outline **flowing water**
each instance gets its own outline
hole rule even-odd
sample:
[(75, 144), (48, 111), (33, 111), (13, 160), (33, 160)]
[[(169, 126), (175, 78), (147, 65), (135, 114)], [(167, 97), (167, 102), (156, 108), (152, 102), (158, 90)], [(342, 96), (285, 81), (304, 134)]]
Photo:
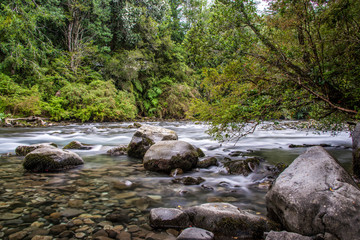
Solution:
[[(214, 166), (207, 169), (196, 169), (181, 176), (203, 177), (206, 181), (199, 185), (186, 186), (178, 183), (171, 183), (173, 178), (165, 174), (149, 172), (142, 167), (141, 160), (123, 156), (110, 156), (105, 153), (113, 147), (129, 143), (136, 129), (127, 127), (132, 123), (96, 123), (92, 124), (77, 124), (39, 128), (0, 128), (0, 189), (0, 238), (30, 226), (36, 222), (43, 228), (48, 229), (56, 223), (62, 222), (80, 214), (85, 217), (104, 219), (106, 215), (118, 210), (127, 209), (128, 224), (138, 225), (146, 224), (148, 211), (154, 207), (176, 207), (183, 208), (203, 203), (223, 201), (266, 216), (265, 196), (267, 189), (261, 186), (262, 179), (254, 173), (246, 177), (239, 175), (229, 175), (223, 166)], [(260, 128), (253, 134), (239, 140), (236, 144), (229, 142), (221, 144), (213, 140), (205, 133), (207, 125), (188, 122), (152, 122), (151, 124), (161, 126), (176, 131), (180, 140), (188, 142), (202, 149), (207, 156), (214, 156), (220, 159), (233, 156), (235, 152), (261, 157), (266, 160), (263, 164), (290, 163), (307, 148), (289, 148), (289, 144), (328, 144), (327, 150), (349, 171), (351, 164), (351, 139), (348, 132), (342, 132), (335, 136), (328, 133), (319, 134), (293, 129), (285, 125), (276, 128), (272, 127)], [(95, 146), (90, 150), (73, 150), (85, 160), (84, 166), (65, 172), (36, 174), (24, 172), (21, 165), (23, 157), (10, 156), (6, 153), (14, 153), (16, 146), (50, 142), (56, 143), (61, 148), (73, 140)], [(129, 188), (121, 189), (115, 186), (119, 183), (133, 184)], [(63, 220), (53, 219), (55, 213), (62, 213)], [(67, 215), (67, 211), (73, 213)]]

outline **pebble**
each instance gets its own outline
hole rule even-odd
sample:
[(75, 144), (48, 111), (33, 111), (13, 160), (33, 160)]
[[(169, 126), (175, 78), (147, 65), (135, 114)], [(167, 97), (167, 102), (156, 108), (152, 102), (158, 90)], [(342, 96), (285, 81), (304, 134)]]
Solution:
[(85, 237), (86, 235), (86, 234), (82, 232), (79, 232), (75, 234), (75, 237), (79, 239), (81, 239)]
[(51, 236), (45, 236), (37, 235), (32, 238), (30, 239), (33, 240), (51, 240), (54, 238)]

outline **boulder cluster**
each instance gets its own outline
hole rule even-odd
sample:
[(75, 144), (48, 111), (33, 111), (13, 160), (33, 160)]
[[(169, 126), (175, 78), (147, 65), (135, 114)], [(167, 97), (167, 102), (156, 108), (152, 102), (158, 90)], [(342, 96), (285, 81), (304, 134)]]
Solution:
[[(151, 208), (149, 219), (150, 225), (153, 229), (174, 230), (180, 231), (176, 239), (181, 240), (189, 239), (196, 240), (227, 239), (262, 239), (271, 240), (292, 239), (307, 240), (314, 239), (337, 240), (353, 240), (360, 239), (360, 189), (353, 179), (323, 147), (317, 146), (310, 148), (296, 159), (273, 182), (266, 195), (267, 217), (261, 216), (228, 203), (208, 203), (184, 209), (180, 208)], [(142, 159), (143, 166), (146, 170), (175, 175), (200, 167), (207, 167), (218, 165), (217, 159), (213, 157), (198, 159), (205, 156), (200, 149), (186, 142), (178, 140), (178, 136), (174, 131), (155, 126), (143, 125), (135, 133), (128, 146), (119, 146), (109, 150), (107, 154), (116, 155), (128, 154), (130, 157)], [(52, 172), (75, 167), (84, 163), (79, 155), (66, 149), (91, 149), (91, 147), (74, 141), (62, 149), (53, 144), (39, 144), (27, 146), (19, 146), (16, 150), (16, 155), (25, 156), (23, 166), (26, 170), (34, 172)], [(256, 171), (262, 160), (255, 157), (239, 161), (227, 160), (223, 163), (229, 174), (241, 174), (246, 176)], [(206, 180), (199, 178), (184, 177), (173, 178), (173, 182), (189, 185), (200, 184)], [(113, 188), (131, 188), (131, 183), (122, 185), (118, 184)], [(358, 149), (354, 149), (354, 156), (357, 156)], [(353, 141), (358, 146), (360, 141)]]

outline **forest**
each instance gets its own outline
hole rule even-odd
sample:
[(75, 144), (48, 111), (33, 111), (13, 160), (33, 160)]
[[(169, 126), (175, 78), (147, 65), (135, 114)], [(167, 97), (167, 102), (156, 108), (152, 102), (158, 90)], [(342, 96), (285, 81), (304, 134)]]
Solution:
[(252, 122), (254, 127), (262, 121), (274, 119), (310, 119), (321, 120), (324, 127), (336, 129), (344, 122), (353, 122), (359, 120), (360, 94), (360, 2), (356, 0), (267, 0), (268, 7), (262, 11), (257, 8), (258, 2), (251, 0), (234, 1), (228, 0), (217, 0), (210, 2), (201, 0), (3, 0), (0, 5), (0, 117), (39, 116), (55, 121), (120, 121), (149, 117), (161, 119), (195, 119), (213, 122), (213, 134), (221, 132), (227, 137), (252, 131), (246, 123)]

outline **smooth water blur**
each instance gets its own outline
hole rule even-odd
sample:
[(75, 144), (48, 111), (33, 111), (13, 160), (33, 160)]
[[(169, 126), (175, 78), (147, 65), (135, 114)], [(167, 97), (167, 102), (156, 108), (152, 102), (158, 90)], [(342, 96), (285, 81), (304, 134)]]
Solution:
[[(13, 153), (17, 146), (49, 142), (55, 143), (61, 148), (73, 140), (77, 140), (85, 144), (89, 144), (95, 147), (91, 150), (73, 150), (85, 160), (84, 166), (70, 172), (80, 173), (82, 180), (87, 181), (96, 177), (106, 182), (117, 181), (130, 181), (140, 186), (134, 190), (138, 196), (161, 196), (161, 207), (192, 206), (207, 202), (216, 202), (220, 201), (229, 202), (243, 209), (248, 209), (265, 214), (266, 210), (264, 199), (267, 190), (258, 186), (262, 179), (254, 180), (254, 176), (229, 175), (223, 167), (213, 167), (206, 169), (197, 169), (181, 176), (203, 177), (206, 181), (200, 185), (187, 186), (180, 184), (175, 184), (171, 182), (173, 178), (165, 174), (149, 172), (141, 168), (141, 160), (130, 158), (126, 156), (112, 156), (106, 155), (106, 151), (118, 145), (128, 144), (136, 129), (127, 127), (133, 123), (96, 123), (92, 124), (75, 124), (42, 128), (0, 128), (0, 154)], [(153, 122), (148, 124), (157, 125), (176, 131), (180, 140), (186, 141), (202, 149), (207, 156), (228, 157), (231, 152), (238, 151), (261, 157), (269, 164), (275, 164), (281, 162), (289, 164), (307, 148), (289, 148), (290, 144), (300, 145), (305, 144), (327, 144), (332, 147), (325, 148), (342, 163), (344, 167), (349, 170), (351, 166), (351, 138), (347, 131), (334, 136), (329, 133), (316, 134), (311, 132), (301, 131), (284, 127), (280, 130), (272, 130), (260, 128), (251, 135), (240, 139), (237, 143), (233, 142), (219, 143), (213, 140), (205, 133), (208, 125), (189, 122)], [(0, 159), (0, 167), (11, 164), (11, 159), (4, 157)], [(92, 175), (87, 172), (95, 169), (99, 170)], [(64, 172), (64, 178), (69, 177)], [(22, 157), (16, 157), (19, 161)]]

